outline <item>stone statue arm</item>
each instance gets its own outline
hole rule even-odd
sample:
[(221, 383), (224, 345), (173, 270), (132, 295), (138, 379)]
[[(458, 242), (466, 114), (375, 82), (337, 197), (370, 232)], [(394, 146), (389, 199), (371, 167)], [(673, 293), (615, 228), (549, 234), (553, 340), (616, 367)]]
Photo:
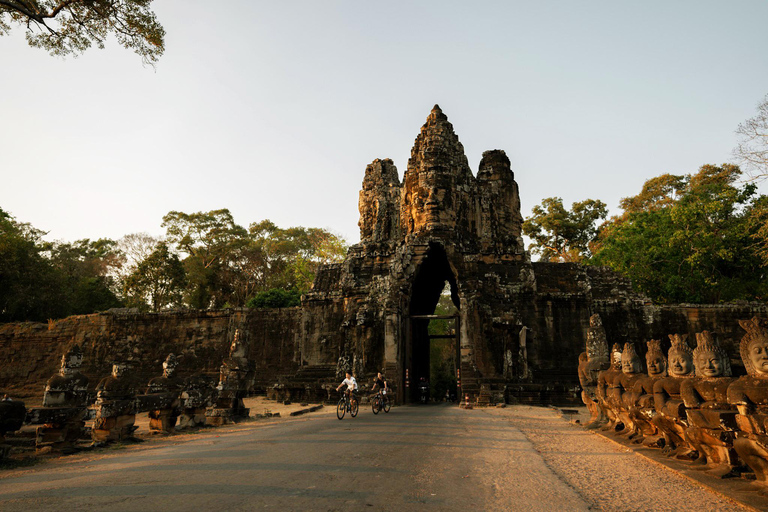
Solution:
[(634, 383), (634, 384), (625, 394), (626, 397), (624, 401), (628, 407), (638, 406), (640, 398), (644, 393), (643, 387), (643, 383), (642, 379)]
[(606, 389), (607, 383), (605, 377), (605, 373), (601, 371), (598, 377), (597, 388), (597, 395), (600, 400), (605, 401), (606, 397)]
[(664, 406), (668, 400), (670, 395), (667, 392), (662, 379), (655, 382), (653, 387), (653, 391), (654, 401), (655, 410), (660, 413), (663, 411)]
[(686, 408), (699, 408), (703, 402), (702, 398), (699, 394), (694, 385), (694, 379), (689, 379), (681, 383), (680, 393)]
[[(755, 412), (755, 405), (746, 393), (745, 384), (744, 379), (740, 378), (729, 385), (727, 392), (727, 399), (728, 403), (737, 407), (741, 414), (747, 414)], [(765, 390), (768, 392), (768, 385)]]

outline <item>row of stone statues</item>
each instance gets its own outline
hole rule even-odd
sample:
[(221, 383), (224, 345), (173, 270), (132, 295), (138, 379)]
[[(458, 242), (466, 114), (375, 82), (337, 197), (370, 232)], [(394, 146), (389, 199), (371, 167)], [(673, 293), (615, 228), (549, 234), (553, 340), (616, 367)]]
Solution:
[(150, 432), (161, 433), (206, 425), (216, 426), (239, 421), (250, 415), (242, 400), (252, 387), (254, 372), (246, 356), (245, 347), (236, 331), (228, 357), (221, 366), (218, 386), (212, 378), (201, 374), (182, 379), (176, 374), (177, 358), (171, 353), (163, 363), (163, 375), (150, 379), (143, 394), (139, 394), (134, 380), (127, 375), (127, 364), (113, 363), (112, 374), (100, 380), (93, 393), (88, 390), (90, 380), (79, 371), (84, 359), (80, 346), (74, 345), (62, 357), (60, 371), (47, 381), (41, 407), (25, 408), (21, 401), (0, 400), (0, 448), (0, 458), (6, 455), (10, 447), (3, 443), (3, 433), (20, 429), (23, 423), (39, 425), (36, 430), (36, 445), (39, 450), (54, 450), (67, 453), (75, 450), (78, 442), (84, 435), (86, 421), (93, 420), (90, 436), (95, 445), (131, 439), (136, 429), (135, 420), (137, 413), (148, 412)]
[(670, 335), (671, 346), (665, 358), (660, 340), (648, 340), (645, 367), (633, 343), (627, 343), (622, 347), (615, 343), (609, 353), (606, 336), (599, 315), (592, 315), (587, 338), (587, 351), (580, 356), (579, 375), (582, 386), (582, 398), (591, 413), (591, 419), (587, 427), (613, 430), (637, 443), (661, 448), (670, 456), (699, 465), (720, 477), (734, 476), (752, 470), (760, 487), (768, 486), (768, 320), (755, 318), (738, 322), (746, 332), (740, 343), (740, 353), (748, 375), (737, 378), (732, 377), (730, 358), (713, 333), (705, 331), (696, 334), (696, 347), (691, 349), (686, 335)]

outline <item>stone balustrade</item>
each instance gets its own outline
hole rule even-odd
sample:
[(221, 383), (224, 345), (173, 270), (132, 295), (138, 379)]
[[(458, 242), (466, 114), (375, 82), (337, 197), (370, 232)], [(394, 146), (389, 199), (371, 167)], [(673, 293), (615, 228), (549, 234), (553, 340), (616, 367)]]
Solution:
[[(592, 422), (586, 426), (611, 431), (632, 441), (659, 448), (668, 456), (687, 462), (720, 478), (754, 474), (755, 485), (763, 492), (768, 484), (768, 319), (754, 318), (738, 322), (746, 332), (740, 343), (740, 356), (748, 375), (733, 377), (729, 354), (720, 344), (716, 334), (708, 331), (696, 333), (697, 346), (692, 350), (685, 335), (669, 335), (671, 343), (665, 360), (660, 340), (648, 341), (647, 374), (640, 373), (635, 347), (628, 343), (622, 352), (620, 371), (614, 355), (614, 366), (598, 372), (596, 397), (585, 387), (584, 400), (592, 415)], [(589, 362), (589, 351), (579, 359), (579, 368), (586, 368)]]

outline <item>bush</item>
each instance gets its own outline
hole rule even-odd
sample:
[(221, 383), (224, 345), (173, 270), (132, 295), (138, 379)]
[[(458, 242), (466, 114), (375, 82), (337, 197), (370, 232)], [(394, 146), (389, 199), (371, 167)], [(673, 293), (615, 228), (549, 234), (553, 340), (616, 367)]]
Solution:
[(278, 289), (271, 289), (257, 294), (246, 302), (246, 306), (250, 308), (278, 308), (300, 306), (301, 293), (295, 288), (290, 290)]

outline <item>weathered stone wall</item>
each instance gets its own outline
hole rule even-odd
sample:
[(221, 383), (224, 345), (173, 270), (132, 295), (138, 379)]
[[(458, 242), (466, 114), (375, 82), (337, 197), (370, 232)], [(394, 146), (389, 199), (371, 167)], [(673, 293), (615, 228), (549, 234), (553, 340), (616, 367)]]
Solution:
[(141, 384), (162, 373), (162, 363), (170, 352), (179, 358), (178, 372), (181, 376), (201, 372), (216, 376), (222, 361), (227, 355), (235, 329), (241, 329), (241, 336), (249, 346), (249, 358), (255, 362), (258, 382), (262, 386), (275, 381), (280, 375), (294, 373), (298, 367), (296, 351), (300, 315), (297, 307), (277, 310), (249, 310), (189, 311), (154, 314), (140, 314), (119, 310), (106, 313), (70, 317), (46, 324), (30, 323), (0, 324), (0, 391), (20, 397), (41, 397), (46, 380), (58, 371), (60, 358), (65, 349), (75, 343), (80, 344), (84, 354), (83, 372), (93, 385), (110, 372), (113, 361), (128, 361), (132, 368), (132, 378)]
[(63, 346), (76, 341), (84, 345), (86, 372), (93, 381), (106, 374), (113, 359), (133, 361), (136, 375), (145, 380), (160, 372), (160, 364), (170, 351), (181, 357), (179, 371), (216, 373), (236, 328), (240, 329), (257, 369), (257, 389), (275, 386), (274, 396), (309, 397), (327, 392), (345, 369), (352, 369), (362, 382), (383, 368), (399, 399), (408, 400), (407, 375), (413, 391), (418, 378), (429, 377), (429, 346), (428, 321), (447, 282), (459, 313), (456, 319), (462, 393), (471, 397), (546, 400), (576, 399), (577, 361), (584, 349), (591, 315), (600, 313), (609, 343), (634, 342), (642, 356), (647, 339), (667, 340), (668, 333), (720, 332), (735, 366), (739, 359), (736, 344), (741, 335), (737, 320), (768, 315), (766, 305), (690, 306), (659, 306), (633, 292), (627, 279), (609, 269), (565, 263), (532, 263), (522, 244), (519, 190), (504, 150), (485, 151), (475, 177), (471, 172), (462, 145), (445, 115), (436, 105), (416, 138), (402, 183), (391, 159), (375, 160), (366, 167), (359, 199), (361, 242), (351, 247), (343, 263), (322, 267), (300, 308), (277, 310), (236, 310), (133, 315), (118, 312), (69, 318), (48, 325), (18, 324), (0, 326), (0, 387), (18, 394), (40, 394), (43, 382), (56, 371)]

